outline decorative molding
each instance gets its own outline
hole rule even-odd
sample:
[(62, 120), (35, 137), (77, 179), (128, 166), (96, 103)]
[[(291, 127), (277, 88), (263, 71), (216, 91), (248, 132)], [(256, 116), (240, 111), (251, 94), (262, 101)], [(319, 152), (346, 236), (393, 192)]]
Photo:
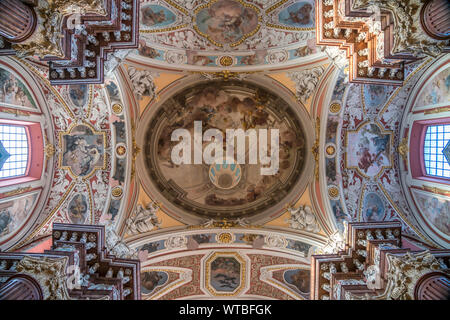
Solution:
[(287, 74), (295, 84), (296, 88), (296, 95), (300, 102), (305, 104), (315, 91), (318, 85), (319, 81), (325, 70), (324, 66), (320, 66), (310, 69), (300, 70), (302, 71), (288, 72)]
[(290, 226), (290, 227), (294, 229), (317, 233), (320, 231), (320, 227), (318, 223), (314, 213), (310, 206), (305, 205), (297, 208), (290, 207), (287, 209), (290, 214), (290, 218), (285, 220)]
[(39, 258), (29, 256), (25, 256), (17, 265), (16, 269), (17, 271), (31, 276), (39, 282), (43, 291), (44, 300), (72, 300), (70, 299), (66, 283), (66, 269), (68, 261), (68, 257), (54, 258), (45, 257)]
[(149, 232), (156, 228), (159, 228), (161, 224), (161, 219), (160, 221), (156, 215), (156, 213), (160, 207), (154, 203), (150, 203), (144, 207), (140, 204), (138, 204), (134, 212), (133, 216), (126, 220), (127, 232), (128, 234), (132, 235)]
[(128, 74), (130, 78), (133, 88), (133, 90), (139, 100), (143, 99), (144, 96), (150, 97), (152, 100), (156, 94), (156, 87), (153, 81), (155, 74), (147, 70), (141, 70), (130, 66), (128, 69)]

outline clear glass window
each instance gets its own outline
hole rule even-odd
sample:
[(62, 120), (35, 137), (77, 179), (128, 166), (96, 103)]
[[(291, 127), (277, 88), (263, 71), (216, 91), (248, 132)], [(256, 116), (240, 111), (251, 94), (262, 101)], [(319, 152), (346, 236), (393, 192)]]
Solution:
[(29, 145), (25, 127), (21, 126), (7, 125), (0, 125), (0, 179), (15, 177), (24, 175), (26, 172), (28, 160)]
[(427, 175), (448, 178), (450, 178), (450, 124), (443, 125), (435, 125), (427, 127), (424, 144), (424, 157), (425, 167)]

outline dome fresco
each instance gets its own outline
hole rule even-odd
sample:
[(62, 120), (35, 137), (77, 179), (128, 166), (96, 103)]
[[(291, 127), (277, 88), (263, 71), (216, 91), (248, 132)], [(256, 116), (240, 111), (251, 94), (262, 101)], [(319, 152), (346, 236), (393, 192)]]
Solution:
[[(305, 137), (297, 115), (288, 104), (265, 89), (251, 84), (234, 82), (215, 82), (193, 86), (176, 94), (158, 107), (148, 127), (146, 144), (144, 149), (148, 174), (161, 197), (158, 201), (170, 201), (186, 212), (194, 212), (199, 216), (226, 218), (250, 216), (265, 210), (281, 201), (291, 190), (301, 176), (305, 155)], [(193, 138), (195, 122), (201, 123), (201, 133), (214, 128), (223, 132), (223, 155), (227, 154), (226, 160), (221, 159), (210, 164), (204, 163), (174, 163), (172, 156), (177, 143), (171, 139), (173, 131), (181, 128), (187, 129)], [(255, 152), (262, 156), (261, 151), (256, 144), (260, 143), (261, 128), (267, 130), (270, 137), (272, 129), (277, 129), (279, 133), (277, 156), (277, 170), (272, 174), (262, 175), (262, 168), (270, 166), (261, 164), (260, 157), (256, 162), (251, 160)], [(230, 143), (225, 136), (228, 129), (254, 130), (256, 139), (245, 138), (245, 159), (243, 164), (237, 157), (240, 148), (237, 138), (234, 149), (235, 153), (234, 157), (229, 157), (226, 149)], [(268, 136), (267, 154), (275, 152)], [(204, 140), (201, 147), (205, 150), (210, 143)], [(195, 148), (193, 144), (188, 148)]]

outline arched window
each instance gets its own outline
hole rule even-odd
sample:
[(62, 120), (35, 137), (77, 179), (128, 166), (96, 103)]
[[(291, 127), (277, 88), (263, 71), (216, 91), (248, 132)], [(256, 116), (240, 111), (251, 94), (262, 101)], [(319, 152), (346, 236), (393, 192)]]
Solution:
[(29, 154), (29, 148), (27, 132), (25, 126), (7, 125), (0, 125), (0, 179), (4, 179), (21, 176), (25, 175), (27, 171)]
[(450, 124), (443, 124), (441, 125), (432, 125), (428, 126), (426, 131), (423, 150), (424, 156), (424, 162), (427, 175), (446, 178), (450, 178)]

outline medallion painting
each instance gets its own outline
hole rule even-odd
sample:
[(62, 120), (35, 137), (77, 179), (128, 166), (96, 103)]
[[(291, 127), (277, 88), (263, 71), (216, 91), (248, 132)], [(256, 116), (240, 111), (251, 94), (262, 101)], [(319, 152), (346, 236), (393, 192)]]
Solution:
[(310, 289), (310, 271), (308, 270), (299, 269), (296, 269), (292, 270), (288, 270), (284, 272), (283, 277), (284, 282), (288, 285), (293, 288), (300, 293), (306, 294), (309, 293)]
[(36, 108), (36, 104), (31, 95), (29, 91), (22, 81), (16, 78), (13, 74), (8, 71), (4, 69), (0, 68), (0, 103), (2, 103), (19, 106)]
[(175, 22), (176, 18), (175, 14), (167, 8), (159, 5), (148, 5), (141, 8), (141, 24), (147, 27), (156, 28), (160, 29), (166, 27)]
[(85, 194), (77, 193), (79, 194), (74, 195), (72, 199), (70, 201), (68, 205), (68, 214), (70, 219), (72, 223), (77, 224), (81, 224), (85, 223), (88, 215), (88, 201)]
[(280, 23), (286, 26), (296, 28), (310, 28), (314, 27), (314, 2), (300, 1), (284, 9), (279, 13), (278, 18)]
[(237, 44), (253, 34), (259, 29), (257, 8), (242, 1), (232, 0), (221, 0), (217, 1), (213, 0), (207, 4), (199, 7), (196, 11), (195, 24), (195, 28), (198, 32), (216, 45), (221, 46), (228, 44), (232, 46)]
[(105, 137), (105, 133), (98, 133), (88, 126), (83, 124), (72, 126), (68, 133), (61, 133), (62, 151), (63, 149), (62, 156), (60, 156), (60, 165), (64, 168), (69, 169), (72, 174), (76, 176), (90, 176), (97, 168), (102, 169), (105, 167), (105, 156), (104, 151)]
[(384, 168), (391, 167), (391, 158), (390, 153), (392, 134), (390, 133), (383, 133), (377, 123), (365, 123), (356, 131), (348, 131), (347, 140), (347, 168), (356, 168), (364, 177), (374, 177), (381, 173)]
[(167, 283), (168, 279), (168, 275), (166, 272), (158, 271), (148, 271), (146, 272), (141, 273), (141, 290), (142, 294), (147, 295), (151, 294), (156, 291), (154, 290), (157, 288), (162, 286)]
[(370, 112), (373, 109), (375, 109), (381, 106), (381, 104), (385, 103), (387, 101), (389, 88), (383, 85), (365, 85), (362, 87), (363, 93), (364, 104), (366, 112)]
[(12, 234), (20, 228), (26, 222), (34, 207), (38, 196), (37, 192), (29, 193), (25, 195), (3, 199), (0, 202), (0, 239)]
[(206, 262), (206, 288), (215, 295), (233, 295), (238, 293), (242, 288), (244, 284), (245, 274), (245, 263), (239, 255), (234, 253), (226, 253), (216, 252)]
[[(269, 92), (249, 84), (228, 81), (212, 83), (208, 85), (204, 84), (184, 90), (169, 101), (170, 107), (164, 103), (156, 113), (149, 127), (145, 152), (147, 168), (152, 181), (159, 181), (156, 185), (163, 199), (185, 211), (209, 217), (225, 218), (256, 214), (275, 205), (283, 199), (292, 188), (302, 171), (305, 151), (305, 137), (297, 117), (289, 106)], [(182, 128), (190, 132), (191, 137), (194, 136), (194, 122), (201, 122), (203, 131), (214, 128), (226, 133), (227, 129), (244, 130), (255, 129), (255, 136), (258, 140), (259, 129), (268, 129), (268, 137), (272, 129), (279, 129), (279, 168), (275, 175), (262, 175), (260, 169), (270, 167), (259, 162), (254, 164), (249, 162), (250, 147), (247, 138), (245, 144), (245, 163), (234, 164), (231, 159), (228, 163), (175, 164), (172, 160), (172, 152), (179, 142), (172, 141), (171, 136), (173, 131)], [(210, 142), (204, 141), (203, 148), (207, 148)], [(226, 153), (227, 142), (222, 145)]]
[(69, 88), (69, 93), (70, 99), (74, 105), (78, 107), (82, 107), (87, 103), (88, 97), (88, 93), (89, 89), (88, 85), (70, 85)]
[(385, 217), (385, 206), (382, 200), (378, 194), (373, 192), (370, 192), (365, 195), (363, 204), (362, 215), (362, 220), (365, 222), (370, 222), (383, 221)]
[(417, 202), (420, 213), (424, 216), (426, 220), (437, 228), (437, 229), (448, 237), (450, 237), (450, 202), (447, 197), (437, 195), (425, 192), (414, 191), (414, 195)]

